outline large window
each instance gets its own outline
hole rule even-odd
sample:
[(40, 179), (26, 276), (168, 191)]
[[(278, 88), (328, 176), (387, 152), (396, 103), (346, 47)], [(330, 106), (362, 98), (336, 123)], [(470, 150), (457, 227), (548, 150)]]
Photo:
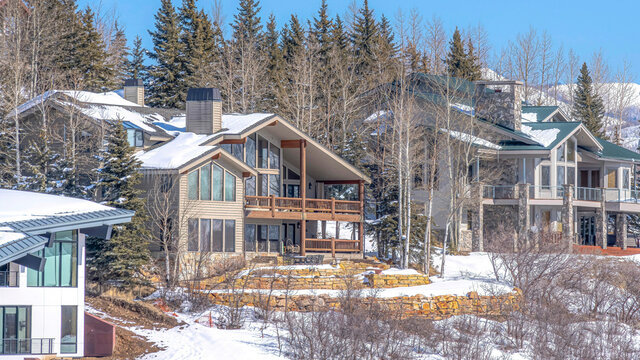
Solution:
[(235, 220), (207, 219), (188, 219), (188, 251), (215, 252), (235, 252)]
[(224, 244), (224, 248), (225, 252), (235, 252), (235, 220), (225, 220), (225, 232), (224, 236), (225, 238)]
[(28, 269), (28, 278), (27, 285), (33, 287), (77, 287), (78, 251), (77, 232), (69, 230), (55, 233), (55, 238), (51, 246), (37, 252), (36, 256), (43, 257), (46, 259), (43, 271), (39, 271), (32, 269)]
[(268, 182), (268, 175), (260, 174), (258, 176), (258, 195), (261, 196), (268, 196), (268, 189), (269, 191)]
[(225, 171), (215, 163), (210, 163), (188, 174), (188, 200), (195, 200), (236, 201), (236, 177), (229, 172)]
[(255, 135), (252, 135), (248, 137), (247, 136), (245, 156), (245, 162), (251, 167), (256, 167), (256, 146)]
[(77, 353), (77, 306), (61, 306), (61, 330), (60, 349), (60, 353)]
[(0, 355), (13, 354), (27, 354), (31, 352), (31, 322), (31, 306), (5, 306), (0, 308)]
[(276, 253), (280, 252), (280, 225), (265, 225), (245, 224), (245, 235), (244, 233), (245, 250), (250, 251), (267, 252)]
[(226, 172), (225, 173), (225, 201), (235, 201), (236, 199), (236, 177), (231, 174), (232, 173)]
[(269, 164), (271, 169), (279, 169), (280, 167), (280, 149), (276, 146), (273, 144), (270, 145), (269, 159), (270, 159)]
[(255, 176), (251, 176), (245, 179), (245, 194), (248, 196), (255, 196), (256, 194), (256, 178)]
[(569, 139), (567, 142), (567, 161), (575, 162), (575, 142), (573, 139)]
[(188, 174), (188, 199), (191, 200), (197, 200), (198, 198), (198, 186), (199, 172), (200, 171), (196, 170)]
[(269, 156), (269, 144), (267, 140), (259, 136), (258, 137), (258, 167), (261, 168), (268, 168)]
[(628, 168), (624, 168), (626, 169), (623, 169), (623, 188), (626, 189), (630, 189), (630, 171)]
[(275, 175), (271, 174), (273, 175), (269, 175), (269, 195), (273, 195), (277, 197), (281, 196), (280, 195), (280, 177), (279, 175)]
[(232, 144), (231, 150), (231, 154), (238, 159), (238, 160), (243, 161), (244, 144)]
[(564, 161), (565, 159), (565, 144), (562, 144), (557, 150), (557, 161)]
[(549, 188), (550, 184), (550, 166), (543, 165), (542, 167), (541, 165), (541, 185), (544, 187)]
[(568, 166), (567, 169), (567, 184), (576, 185), (575, 182), (575, 167), (571, 166)]
[(559, 186), (563, 186), (565, 183), (565, 167), (563, 166), (557, 166), (557, 181), (556, 185)]

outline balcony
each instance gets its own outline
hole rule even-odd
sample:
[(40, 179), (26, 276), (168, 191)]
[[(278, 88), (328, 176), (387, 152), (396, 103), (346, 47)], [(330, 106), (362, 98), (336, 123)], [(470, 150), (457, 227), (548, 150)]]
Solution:
[(268, 196), (245, 196), (245, 208), (248, 213), (246, 218), (269, 219), (300, 220), (335, 221), (358, 222), (362, 221), (362, 213), (363, 205), (361, 201), (353, 201), (329, 199), (317, 199), (305, 198), (303, 207), (303, 198), (295, 198)]
[(0, 355), (38, 355), (53, 354), (53, 338), (24, 338), (20, 339), (0, 339)]

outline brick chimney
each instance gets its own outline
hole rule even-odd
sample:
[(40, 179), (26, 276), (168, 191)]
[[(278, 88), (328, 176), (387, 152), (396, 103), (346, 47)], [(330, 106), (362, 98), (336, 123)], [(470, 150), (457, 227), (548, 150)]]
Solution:
[(186, 131), (200, 134), (212, 134), (221, 130), (222, 126), (222, 101), (220, 91), (216, 88), (190, 88), (187, 93), (186, 110)]
[(137, 104), (144, 107), (144, 87), (142, 79), (126, 79), (124, 85), (124, 98), (129, 101)]
[(523, 82), (511, 80), (501, 81), (488, 81), (482, 80), (475, 82), (475, 92), (474, 97), (476, 117), (484, 119), (513, 130), (521, 131), (521, 120), (522, 104), (521, 95)]

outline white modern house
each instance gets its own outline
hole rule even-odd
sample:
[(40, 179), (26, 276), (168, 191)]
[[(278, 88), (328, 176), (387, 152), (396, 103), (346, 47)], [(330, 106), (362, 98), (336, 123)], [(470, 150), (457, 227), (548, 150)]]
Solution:
[(45, 356), (68, 357), (83, 357), (84, 351), (85, 237), (92, 236), (108, 239), (113, 225), (128, 222), (133, 215), (132, 211), (112, 208), (84, 200), (31, 192), (0, 189), (0, 359), (10, 359), (41, 358)]

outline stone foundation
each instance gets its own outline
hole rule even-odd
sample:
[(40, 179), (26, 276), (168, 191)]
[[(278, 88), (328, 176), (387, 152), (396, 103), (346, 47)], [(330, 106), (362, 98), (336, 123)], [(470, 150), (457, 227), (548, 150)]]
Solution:
[(372, 273), (365, 276), (368, 282), (368, 285), (373, 288), (388, 288), (403, 287), (425, 285), (430, 284), (429, 277), (424, 275), (385, 275)]

